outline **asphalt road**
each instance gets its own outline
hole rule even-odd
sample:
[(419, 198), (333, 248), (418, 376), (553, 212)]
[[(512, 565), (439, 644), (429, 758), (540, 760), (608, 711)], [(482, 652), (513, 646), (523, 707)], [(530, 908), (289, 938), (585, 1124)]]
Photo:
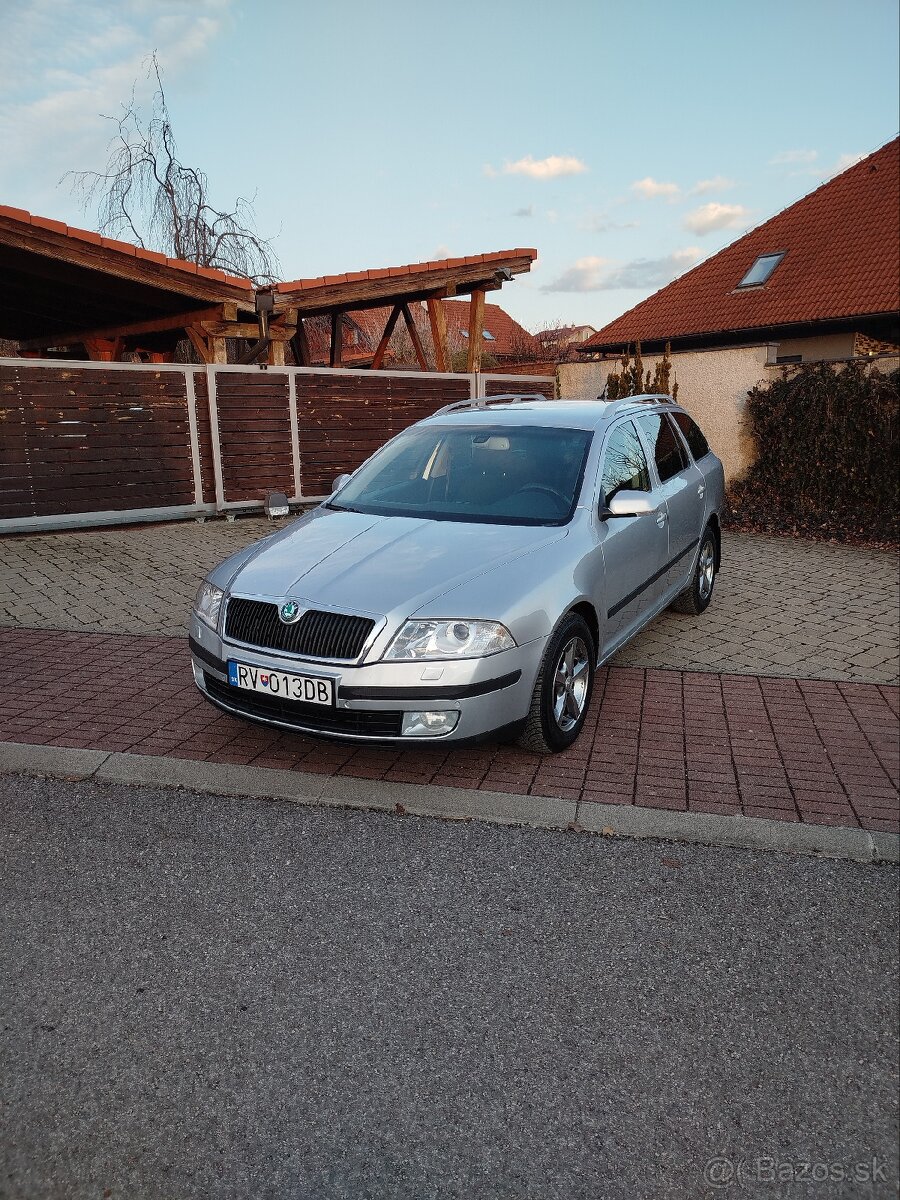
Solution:
[(891, 868), (362, 813), (6, 776), (1, 779), (0, 1196), (14, 1198), (226, 1198), (557, 1200), (722, 1196), (895, 1196), (897, 1191), (897, 875)]

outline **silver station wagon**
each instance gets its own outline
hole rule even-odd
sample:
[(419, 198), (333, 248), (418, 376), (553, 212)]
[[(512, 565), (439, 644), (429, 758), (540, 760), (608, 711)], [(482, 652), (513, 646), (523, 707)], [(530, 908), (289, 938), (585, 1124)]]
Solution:
[(507, 396), (454, 404), (399, 434), (350, 475), (338, 478), (332, 497), (311, 512), (221, 563), (200, 586), (189, 626), (195, 683), (209, 700), (229, 713), (287, 729), (354, 740), (400, 743), (516, 738), (537, 752), (559, 751), (573, 744), (585, 721), (597, 668), (666, 607), (697, 615), (710, 603), (720, 559), (720, 517), (724, 492), (723, 466), (690, 416), (666, 396), (633, 397), (610, 403)]

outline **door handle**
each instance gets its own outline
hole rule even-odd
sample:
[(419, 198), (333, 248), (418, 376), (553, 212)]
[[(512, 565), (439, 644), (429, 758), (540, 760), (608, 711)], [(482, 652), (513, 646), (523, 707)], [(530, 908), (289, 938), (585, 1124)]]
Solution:
[(662, 528), (665, 526), (667, 518), (665, 511), (658, 511), (656, 517), (656, 522), (659, 527)]
[(698, 497), (703, 498), (705, 494), (705, 485), (701, 483), (698, 487)]

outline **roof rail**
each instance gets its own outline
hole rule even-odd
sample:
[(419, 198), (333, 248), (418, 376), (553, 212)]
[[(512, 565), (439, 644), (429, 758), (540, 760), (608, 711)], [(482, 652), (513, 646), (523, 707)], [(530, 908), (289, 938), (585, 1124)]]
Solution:
[(508, 393), (476, 397), (446, 405), (435, 412), (435, 416), (455, 411), (470, 409), (484, 409), (495, 403), (517, 403), (535, 401), (548, 402), (549, 398), (539, 393), (528, 394), (514, 393)]
[(620, 398), (620, 403), (624, 406), (629, 404), (646, 403), (664, 403), (677, 404), (677, 401), (670, 394), (656, 394), (647, 393), (637, 395), (624, 397)]

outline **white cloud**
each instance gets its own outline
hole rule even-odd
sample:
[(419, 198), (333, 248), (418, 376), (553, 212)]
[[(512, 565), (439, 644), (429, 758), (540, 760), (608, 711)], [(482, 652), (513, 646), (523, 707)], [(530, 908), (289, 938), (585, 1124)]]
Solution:
[(722, 176), (716, 176), (712, 178), (698, 181), (690, 190), (689, 195), (695, 195), (708, 194), (712, 192), (718, 192), (730, 189), (734, 186), (734, 181)]
[(578, 260), (555, 280), (543, 286), (541, 291), (588, 292), (601, 289), (604, 276), (604, 268), (608, 266), (610, 260), (596, 256), (588, 256)]
[(639, 221), (616, 222), (611, 219), (608, 213), (602, 212), (598, 213), (587, 213), (579, 222), (579, 228), (592, 233), (602, 233), (630, 229), (639, 227)]
[(610, 260), (594, 256), (581, 259), (555, 279), (541, 288), (542, 292), (587, 292), (621, 290), (649, 290), (661, 287), (670, 282), (685, 270), (695, 265), (704, 256), (698, 246), (685, 247), (659, 259), (637, 259), (617, 266)]
[[(502, 174), (519, 174), (532, 178), (542, 180), (583, 173), (588, 170), (586, 164), (576, 157), (553, 155), (538, 161), (529, 155), (514, 162), (505, 163), (502, 169)], [(498, 173), (493, 167), (485, 167), (485, 173), (494, 176)]]
[(780, 152), (775, 155), (770, 161), (770, 165), (783, 165), (812, 164), (818, 157), (818, 151), (814, 150), (794, 149)]
[(631, 186), (632, 191), (646, 199), (659, 198), (664, 198), (672, 202), (678, 199), (680, 195), (680, 189), (677, 184), (669, 182), (659, 182), (648, 176), (641, 180), (633, 182)]
[(723, 229), (741, 227), (748, 219), (751, 213), (744, 206), (710, 202), (688, 213), (683, 219), (683, 226), (690, 231), (700, 235)]
[(186, 72), (202, 57), (222, 28), (232, 0), (165, 0), (152, 4), (144, 0), (124, 0), (116, 6), (114, 20), (106, 0), (35, 0), (6, 13), (0, 53), (0, 191), (9, 203), (27, 187), (27, 195), (54, 195), (58, 178), (67, 171), (103, 167), (112, 130), (99, 114), (116, 115), (134, 90), (138, 102), (150, 100), (156, 82), (147, 78), (148, 57), (155, 48), (166, 81)]
[(861, 161), (867, 156), (864, 152), (857, 154), (843, 154), (840, 156), (829, 174), (829, 178), (848, 169), (852, 166)]

